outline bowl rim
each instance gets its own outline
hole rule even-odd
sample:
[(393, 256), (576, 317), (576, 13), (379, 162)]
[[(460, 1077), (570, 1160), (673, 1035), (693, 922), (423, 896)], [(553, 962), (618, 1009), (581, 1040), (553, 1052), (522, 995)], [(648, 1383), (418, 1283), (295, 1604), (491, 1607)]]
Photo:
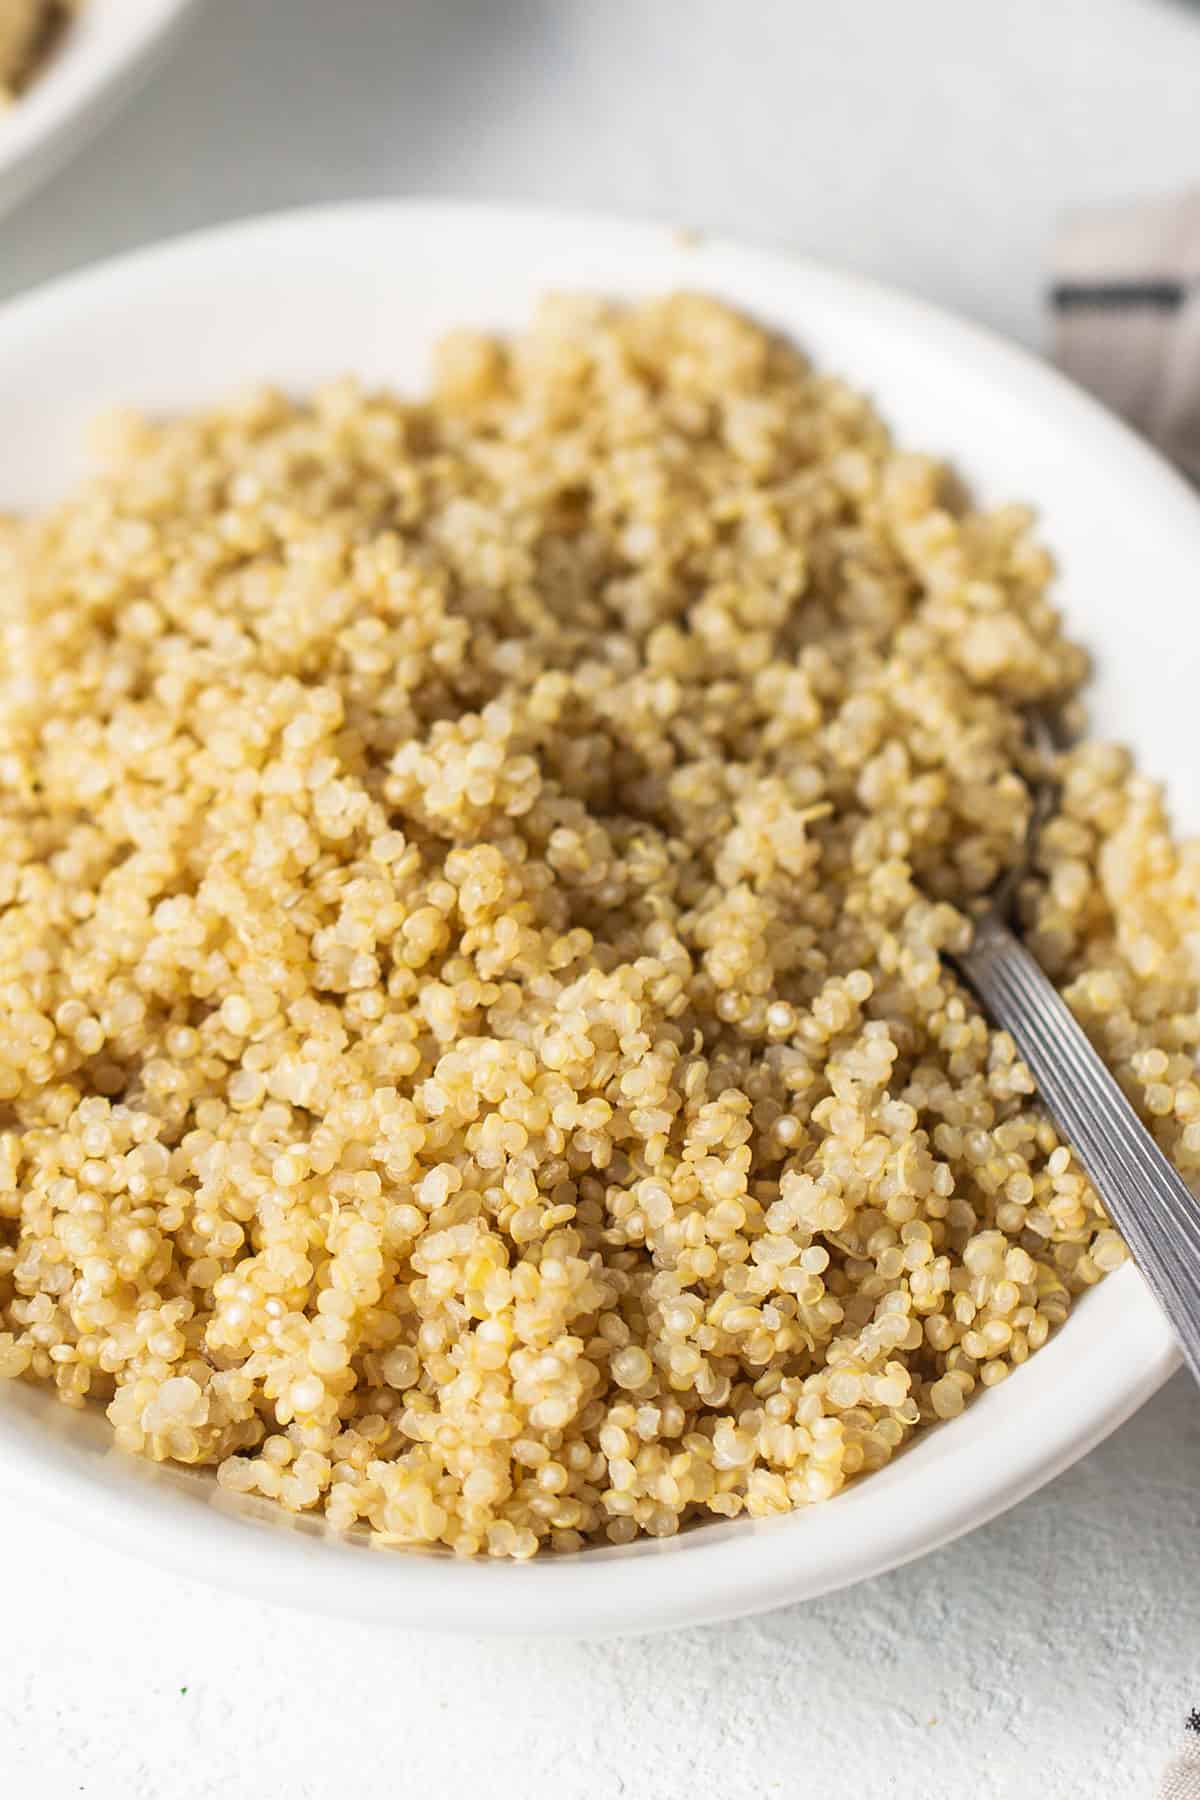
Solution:
[(0, 211), (7, 211), (52, 174), (104, 124), (148, 73), (201, 0), (84, 0), (79, 13), (67, 21), (62, 38), (14, 102), (0, 110)]
[[(211, 1486), (204, 1506), (194, 1499), (195, 1481), (95, 1447), (75, 1416), (54, 1408), (70, 1429), (49, 1429), (29, 1388), (0, 1399), (0, 1468), (13, 1495), (116, 1547), (193, 1577), (326, 1614), (471, 1633), (608, 1635), (706, 1622), (809, 1598), (884, 1572), (951, 1540), (1025, 1497), (1092, 1448), (1156, 1391), (1180, 1362), (1169, 1329), (1135, 1270), (1122, 1269), (1076, 1308), (1066, 1326), (1005, 1388), (1022, 1392), (985, 1457), (938, 1431), (868, 1481), (799, 1516), (708, 1525), (674, 1539), (505, 1566), (419, 1551), (377, 1556), (315, 1529), (247, 1526), (258, 1515)], [(600, 243), (612, 261), (653, 262), (679, 234), (670, 227), (539, 209), (395, 199), (292, 209), (171, 238), (60, 278), (0, 307), (0, 393), (6, 365), (133, 296), (170, 294), (249, 259), (314, 258), (398, 232), (409, 249), (433, 256), (450, 244), (525, 242)], [(818, 294), (955, 358), (1032, 409), (1050, 409), (1200, 561), (1200, 505), (1183, 479), (1123, 424), (1025, 349), (891, 287), (783, 251), (753, 249), (704, 238), (689, 272), (742, 287), (733, 303), (748, 304), (744, 290)], [(904, 1471), (901, 1516), (887, 1506), (893, 1472)], [(1027, 1378), (1032, 1367), (1054, 1366), (1053, 1394)], [(996, 1406), (1004, 1389), (976, 1400), (971, 1413)]]

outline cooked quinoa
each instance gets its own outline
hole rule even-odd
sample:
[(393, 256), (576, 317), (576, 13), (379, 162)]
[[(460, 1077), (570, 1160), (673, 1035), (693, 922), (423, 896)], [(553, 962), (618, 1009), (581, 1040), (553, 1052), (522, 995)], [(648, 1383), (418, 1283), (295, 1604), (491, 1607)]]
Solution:
[[(1037, 1100), (1027, 1071), (940, 957), (967, 940), (969, 904), (1020, 856), (1033, 771), (1022, 709), (1069, 704), (1086, 670), (1046, 596), (1052, 569), (1024, 510), (967, 511), (933, 462), (897, 450), (868, 401), (748, 321), (705, 298), (676, 297), (628, 309), (554, 300), (515, 343), (459, 334), (442, 345), (428, 402), (335, 385), (302, 402), (269, 393), (194, 418), (115, 425), (101, 470), (63, 505), (0, 532), (0, 1370), (104, 1407), (123, 1449), (214, 1469), (220, 1484), (395, 1541), (520, 1557), (822, 1501), (1023, 1363), (1125, 1251)], [(1158, 793), (1117, 749), (1087, 743), (1061, 757), (1062, 799), (1022, 898), (1029, 940), (1185, 1174), (1200, 1173), (1200, 1086), (1196, 1085), (1200, 856), (1172, 843)]]
[(43, 52), (64, 21), (68, 7), (77, 4), (79, 0), (0, 0), (0, 104), (20, 90), (32, 72)]

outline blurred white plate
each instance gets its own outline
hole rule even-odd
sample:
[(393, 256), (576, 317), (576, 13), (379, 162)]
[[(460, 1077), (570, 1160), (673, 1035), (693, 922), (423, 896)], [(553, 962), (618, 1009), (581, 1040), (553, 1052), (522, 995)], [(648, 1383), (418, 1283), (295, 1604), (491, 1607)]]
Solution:
[(83, 0), (77, 15), (71, 18), (43, 64), (32, 75), (28, 85), (13, 103), (0, 110), (0, 214), (8, 210), (63, 163), (116, 111), (165, 53), (177, 28), (199, 0)]
[[(294, 213), (198, 235), (110, 263), (42, 290), (0, 311), (0, 508), (45, 501), (79, 474), (85, 423), (105, 406), (190, 407), (264, 377), (299, 390), (344, 371), (411, 389), (423, 384), (431, 342), (449, 325), (521, 326), (540, 292), (557, 286), (632, 296), (684, 286), (716, 293), (786, 330), (822, 362), (868, 389), (905, 443), (949, 456), (983, 500), (1031, 498), (1061, 567), (1057, 598), (1098, 661), (1092, 697), (1098, 727), (1134, 743), (1147, 770), (1166, 777), (1183, 822), (1200, 823), (1200, 761), (1195, 754), (1200, 658), (1200, 504), (1180, 479), (1125, 428), (1034, 358), (922, 303), (797, 259), (712, 242), (691, 246), (669, 230), (501, 209), (390, 203)], [(711, 1524), (673, 1539), (507, 1566), (417, 1551), (376, 1553), (265, 1506), (220, 1495), (212, 1479), (118, 1455), (102, 1417), (69, 1413), (41, 1390), (0, 1382), (0, 1487), (134, 1554), (188, 1574), (322, 1612), (472, 1632), (612, 1633), (691, 1623), (774, 1606), (849, 1584), (930, 1550), (1012, 1505), (1088, 1451), (1157, 1389), (1178, 1362), (1169, 1331), (1134, 1269), (1126, 1267), (1084, 1298), (1053, 1342), (949, 1426), (929, 1432), (888, 1467), (824, 1505), (780, 1519)]]

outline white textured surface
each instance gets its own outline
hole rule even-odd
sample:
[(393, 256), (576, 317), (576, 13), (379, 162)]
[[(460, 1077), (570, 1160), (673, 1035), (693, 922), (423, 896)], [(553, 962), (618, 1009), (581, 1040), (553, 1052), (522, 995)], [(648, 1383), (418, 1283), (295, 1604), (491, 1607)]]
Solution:
[[(123, 1800), (266, 1794), (454, 1795), (481, 1788), (496, 1800), (786, 1796), (998, 1800), (1146, 1796), (1182, 1713), (1200, 1698), (1200, 1595), (1190, 1578), (1200, 1516), (1200, 1405), (1180, 1378), (1110, 1443), (1010, 1516), (924, 1563), (798, 1611), (669, 1638), (587, 1646), (434, 1641), (303, 1619), (151, 1575), (0, 1500), (6, 1657), (0, 1665), (0, 1792)], [(213, 0), (175, 64), (86, 157), (0, 227), (0, 292), (12, 292), (78, 262), (194, 224), (291, 202), (408, 190), (538, 200), (665, 217), (804, 250), (879, 275), (1036, 342), (1038, 286), (1055, 215), (1065, 206), (1173, 185), (1200, 175), (1194, 104), (1200, 81), (1200, 10), (1177, 0), (1019, 0), (987, 7), (954, 0), (753, 0), (228, 0)]]
[(972, 1800), (1148, 1800), (1178, 1722), (1197, 1698), (1200, 1591), (1192, 1578), (1200, 1514), (1200, 1407), (1180, 1377), (1106, 1446), (1011, 1514), (935, 1556), (862, 1587), (789, 1611), (693, 1632), (607, 1643), (454, 1641), (311, 1620), (170, 1579), (4, 1507), (4, 1659), (0, 1690), (0, 1790), (36, 1800), (205, 1800), (209, 1798), (449, 1800), (476, 1793), (498, 1800)]

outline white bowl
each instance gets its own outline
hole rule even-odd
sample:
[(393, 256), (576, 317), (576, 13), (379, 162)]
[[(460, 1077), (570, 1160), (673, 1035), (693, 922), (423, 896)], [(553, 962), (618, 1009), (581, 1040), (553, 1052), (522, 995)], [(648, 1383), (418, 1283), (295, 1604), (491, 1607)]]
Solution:
[(197, 0), (85, 0), (77, 16), (70, 19), (60, 38), (16, 102), (0, 111), (0, 214), (7, 210), (62, 164), (115, 112), (166, 51), (176, 31)]
[[(84, 423), (107, 405), (184, 408), (263, 377), (298, 389), (349, 369), (372, 381), (419, 387), (431, 342), (449, 324), (519, 327), (541, 290), (566, 286), (627, 296), (684, 286), (716, 293), (787, 330), (826, 364), (868, 388), (904, 442), (949, 455), (982, 499), (1031, 497), (1061, 564), (1058, 598), (1099, 661), (1093, 696), (1098, 726), (1135, 743), (1146, 767), (1168, 778), (1178, 816), (1200, 820), (1200, 761), (1194, 754), (1200, 651), (1200, 507), (1186, 485), (1122, 426), (1032, 357), (912, 299), (786, 256), (683, 240), (668, 230), (503, 210), (416, 203), (298, 212), (200, 235), (103, 265), (17, 302), (0, 316), (0, 507), (42, 501), (79, 471)], [(673, 1539), (511, 1567), (422, 1552), (377, 1552), (220, 1492), (208, 1478), (131, 1461), (111, 1450), (103, 1420), (67, 1412), (37, 1389), (0, 1382), (0, 1484), (117, 1546), (185, 1573), (327, 1613), (474, 1632), (612, 1633), (698, 1622), (779, 1605), (857, 1581), (934, 1548), (1018, 1501), (1097, 1443), (1159, 1387), (1178, 1362), (1168, 1329), (1136, 1272), (1127, 1267), (1084, 1298), (1057, 1339), (953, 1424), (928, 1433), (893, 1464), (830, 1502), (784, 1519), (713, 1524)]]

